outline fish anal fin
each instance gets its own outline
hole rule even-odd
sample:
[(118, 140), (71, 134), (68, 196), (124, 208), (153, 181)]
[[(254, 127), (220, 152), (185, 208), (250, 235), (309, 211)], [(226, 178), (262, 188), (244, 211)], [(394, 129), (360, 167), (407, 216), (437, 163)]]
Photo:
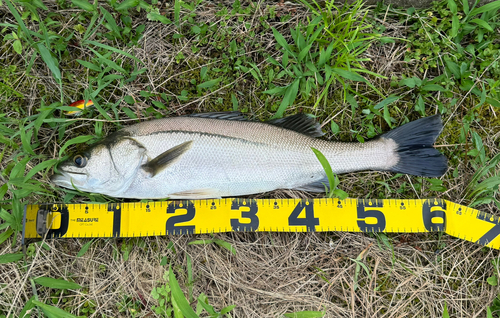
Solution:
[(182, 155), (188, 151), (192, 146), (193, 141), (187, 141), (168, 150), (159, 155), (155, 158), (149, 161), (141, 167), (146, 171), (151, 174), (151, 177), (153, 177), (170, 165), (182, 157)]
[(213, 199), (220, 198), (221, 196), (219, 192), (215, 189), (209, 188), (206, 188), (202, 189), (195, 189), (189, 190), (173, 193), (169, 195), (169, 199)]
[(327, 177), (324, 177), (324, 178), (314, 182), (297, 187), (294, 188), (294, 190), (298, 190), (312, 192), (322, 192), (329, 191), (329, 181)]
[(321, 131), (321, 125), (313, 118), (305, 114), (298, 114), (282, 118), (276, 119), (271, 120), (266, 122), (266, 123), (283, 128), (295, 131), (311, 137), (320, 137), (325, 134)]

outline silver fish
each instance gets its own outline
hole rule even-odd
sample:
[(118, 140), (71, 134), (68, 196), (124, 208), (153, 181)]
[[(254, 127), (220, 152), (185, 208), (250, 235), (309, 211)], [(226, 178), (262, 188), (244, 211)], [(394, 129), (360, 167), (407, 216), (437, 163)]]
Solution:
[(323, 135), (318, 122), (306, 115), (300, 114), (265, 122), (248, 121), (240, 112), (219, 112), (153, 120), (127, 127), (114, 133), (85, 151), (62, 163), (51, 179), (58, 186), (122, 198), (151, 199), (169, 198), (174, 199), (196, 199), (246, 195), (280, 189), (293, 189), (322, 192), (328, 182), (322, 166), (311, 149), (312, 146), (322, 152), (331, 164), (334, 174), (365, 170), (390, 171), (430, 177), (442, 176), (447, 171), (447, 159), (432, 147), (442, 128), (439, 114), (411, 122), (364, 143), (334, 142), (314, 138)]

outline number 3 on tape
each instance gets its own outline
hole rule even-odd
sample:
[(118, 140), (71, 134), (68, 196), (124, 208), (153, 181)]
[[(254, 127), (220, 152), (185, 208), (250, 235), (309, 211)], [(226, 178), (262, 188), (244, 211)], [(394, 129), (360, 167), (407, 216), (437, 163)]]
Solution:
[(247, 222), (243, 222), (239, 219), (230, 219), (231, 227), (233, 231), (256, 231), (259, 226), (259, 219), (257, 215), (258, 209), (257, 202), (254, 200), (242, 200), (234, 199), (231, 203), (231, 210), (241, 211), (241, 218)]

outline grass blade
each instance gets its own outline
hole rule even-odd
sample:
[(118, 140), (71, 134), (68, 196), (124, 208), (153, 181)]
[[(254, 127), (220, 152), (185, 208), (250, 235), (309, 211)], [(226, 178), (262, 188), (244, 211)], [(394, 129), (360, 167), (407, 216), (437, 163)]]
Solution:
[(34, 43), (34, 42), (30, 34), (30, 32), (24, 23), (23, 20), (19, 14), (19, 13), (10, 0), (5, 0), (7, 5), (14, 16), (17, 22), (21, 28), (26, 37), (32, 46)]
[(470, 21), (470, 22), (474, 23), (491, 32), (493, 32), (494, 31), (492, 27), (485, 21), (481, 19), (474, 19)]
[(363, 77), (360, 75), (356, 73), (351, 71), (345, 70), (338, 68), (333, 68), (333, 72), (337, 74), (346, 79), (362, 82), (367, 82), (367, 80)]
[(36, 300), (36, 296), (33, 295), (26, 303), (25, 305), (19, 314), (19, 318), (30, 318), (31, 316), (31, 308), (32, 310), (35, 306), (36, 305), (32, 302), (35, 300)]
[(458, 65), (455, 63), (447, 59), (445, 59), (446, 66), (456, 79), (460, 79), (461, 75), (460, 69)]
[(13, 253), (9, 254), (6, 254), (0, 255), (0, 264), (10, 263), (18, 261), (22, 259), (24, 255), (22, 254), (24, 253)]
[(94, 239), (91, 239), (90, 241), (83, 245), (79, 252), (78, 251), (77, 257), (82, 257), (88, 250), (91, 245), (94, 241)]
[(236, 94), (231, 94), (231, 98), (233, 107), (233, 111), (237, 111), (238, 109), (238, 101), (235, 95)]
[(400, 99), (400, 97), (398, 96), (391, 96), (378, 103), (374, 108), (375, 109), (380, 109)]
[(183, 293), (173, 272), (170, 266), (169, 273), (169, 280), (172, 296), (178, 306), (184, 315), (188, 318), (198, 318), (194, 310), (192, 309)]
[(58, 160), (56, 159), (52, 159), (50, 160), (44, 161), (40, 163), (30, 170), (26, 176), (24, 178), (24, 182), (28, 181), (30, 179), (37, 173), (42, 170), (52, 167)]
[(135, 7), (138, 5), (139, 5), (140, 0), (126, 0), (122, 2), (122, 3), (115, 7), (115, 10), (119, 11), (123, 10), (127, 10), (131, 8)]
[(301, 80), (297, 79), (290, 85), (289, 85), (285, 92), (284, 98), (283, 99), (276, 113), (273, 117), (274, 118), (281, 118), (289, 105), (292, 105), (297, 95), (300, 82), (300, 81)]
[(10, 175), (10, 179), (12, 179), (16, 177), (20, 177), (24, 175), (24, 170), (25, 172), (27, 162), (30, 160), (30, 157), (25, 157), (18, 162), (11, 171)]
[(106, 9), (101, 6), (100, 9), (103, 14), (103, 15), (107, 21), (109, 26), (111, 30), (114, 35), (123, 40), (123, 38), (114, 18)]
[(272, 28), (273, 33), (275, 38), (279, 45), (280, 45), (292, 55), (296, 56), (295, 55), (291, 50), (286, 40), (281, 33), (280, 33), (274, 28)]
[(312, 46), (312, 44), (310, 44), (303, 49), (301, 51), (298, 56), (298, 61), (301, 62), (308, 53)]
[(457, 6), (455, 2), (455, 0), (448, 0), (448, 8), (450, 9), (451, 13), (455, 14), (453, 15), (457, 14)]
[(218, 84), (221, 80), (222, 79), (218, 78), (216, 79), (210, 80), (202, 83), (198, 85), (197, 84), (197, 88), (201, 89), (202, 88), (209, 88), (214, 86)]
[(60, 279), (56, 279), (48, 277), (41, 277), (34, 279), (34, 282), (45, 287), (47, 287), (55, 289), (79, 289), (83, 287), (79, 285), (79, 284)]
[(42, 310), (45, 315), (50, 318), (77, 318), (77, 317), (59, 308), (45, 304), (41, 302), (35, 300), (31, 301), (38, 307)]
[(89, 62), (78, 59), (76, 61), (85, 67), (89, 69), (93, 70), (97, 72), (101, 72), (102, 70), (99, 66)]
[[(1, 244), (9, 238), (14, 232), (12, 229), (9, 229), (5, 231), (0, 234), (0, 244)], [(1, 195), (0, 197), (1, 199)]]
[(213, 239), (214, 243), (228, 250), (234, 255), (236, 255), (236, 249), (229, 243), (225, 241), (218, 239)]
[(85, 42), (86, 44), (90, 44), (109, 50), (122, 55), (126, 56), (143, 65), (144, 65), (144, 62), (143, 62), (132, 55), (122, 50), (117, 49), (113, 47), (94, 41), (90, 40), (86, 40)]
[(167, 25), (172, 23), (172, 21), (167, 18), (159, 13), (155, 12), (151, 12), (147, 14), (147, 19), (151, 21), (158, 21), (162, 23)]
[(316, 149), (311, 147), (312, 150), (321, 164), (325, 172), (329, 182), (329, 186), (330, 190), (331, 190), (335, 189), (336, 185), (335, 175), (334, 174), (330, 164), (326, 158), (320, 151)]
[(499, 9), (500, 9), (500, 0), (498, 0), (493, 2), (492, 2), (478, 8), (474, 9), (470, 12), (470, 16), (474, 16), (478, 14), (491, 11), (495, 11)]
[(222, 315), (228, 314), (231, 311), (237, 306), (235, 305), (231, 305), (229, 306), (228, 306), (222, 309), (220, 313)]
[(189, 301), (192, 302), (193, 300), (193, 283), (194, 281), (193, 276), (192, 265), (192, 261), (191, 257), (187, 254), (186, 255), (187, 266), (188, 284), (188, 289)]
[(204, 245), (213, 243), (213, 240), (211, 239), (200, 239), (202, 240), (197, 240), (189, 242), (188, 245)]
[(446, 92), (447, 90), (445, 88), (438, 84), (428, 84), (423, 86), (422, 85), (422, 90), (427, 91), (437, 91)]
[(95, 11), (95, 7), (87, 1), (85, 0), (71, 0), (72, 3), (82, 9), (90, 12)]
[(178, 27), (180, 27), (180, 6), (181, 0), (175, 0), (174, 7), (174, 24)]
[(84, 35), (82, 39), (83, 39), (82, 42), (86, 41), (91, 35), (95, 33), (104, 20), (104, 17), (101, 18), (101, 20), (94, 29), (92, 29), (97, 20), (99, 16), (99, 12), (96, 10), (93, 15)]
[(457, 36), (460, 25), (460, 23), (458, 17), (454, 15), (452, 18), (452, 22), (451, 37), (455, 37)]
[(77, 144), (84, 143), (94, 138), (94, 136), (89, 135), (85, 135), (83, 136), (79, 136), (71, 139), (67, 141), (59, 151), (59, 156), (62, 157), (62, 155), (66, 149), (68, 147), (74, 144)]
[(57, 83), (61, 84), (61, 74), (59, 69), (55, 60), (50, 52), (43, 44), (39, 43), (37, 46), (42, 58), (51, 71)]

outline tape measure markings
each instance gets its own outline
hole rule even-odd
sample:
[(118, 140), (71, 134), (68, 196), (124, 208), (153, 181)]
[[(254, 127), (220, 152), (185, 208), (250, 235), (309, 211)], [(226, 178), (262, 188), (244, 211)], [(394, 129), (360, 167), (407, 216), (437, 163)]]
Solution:
[(29, 238), (40, 237), (46, 233), (48, 238), (61, 237), (129, 237), (159, 235), (227, 232), (233, 231), (319, 232), (330, 231), (369, 232), (400, 232), (411, 233), (441, 231), (460, 238), (496, 248), (500, 248), (500, 222), (498, 217), (448, 201), (439, 199), (412, 200), (348, 199), (242, 199), (227, 198), (223, 199), (99, 204), (68, 204), (28, 205), (25, 210), (24, 230), (23, 237)]

